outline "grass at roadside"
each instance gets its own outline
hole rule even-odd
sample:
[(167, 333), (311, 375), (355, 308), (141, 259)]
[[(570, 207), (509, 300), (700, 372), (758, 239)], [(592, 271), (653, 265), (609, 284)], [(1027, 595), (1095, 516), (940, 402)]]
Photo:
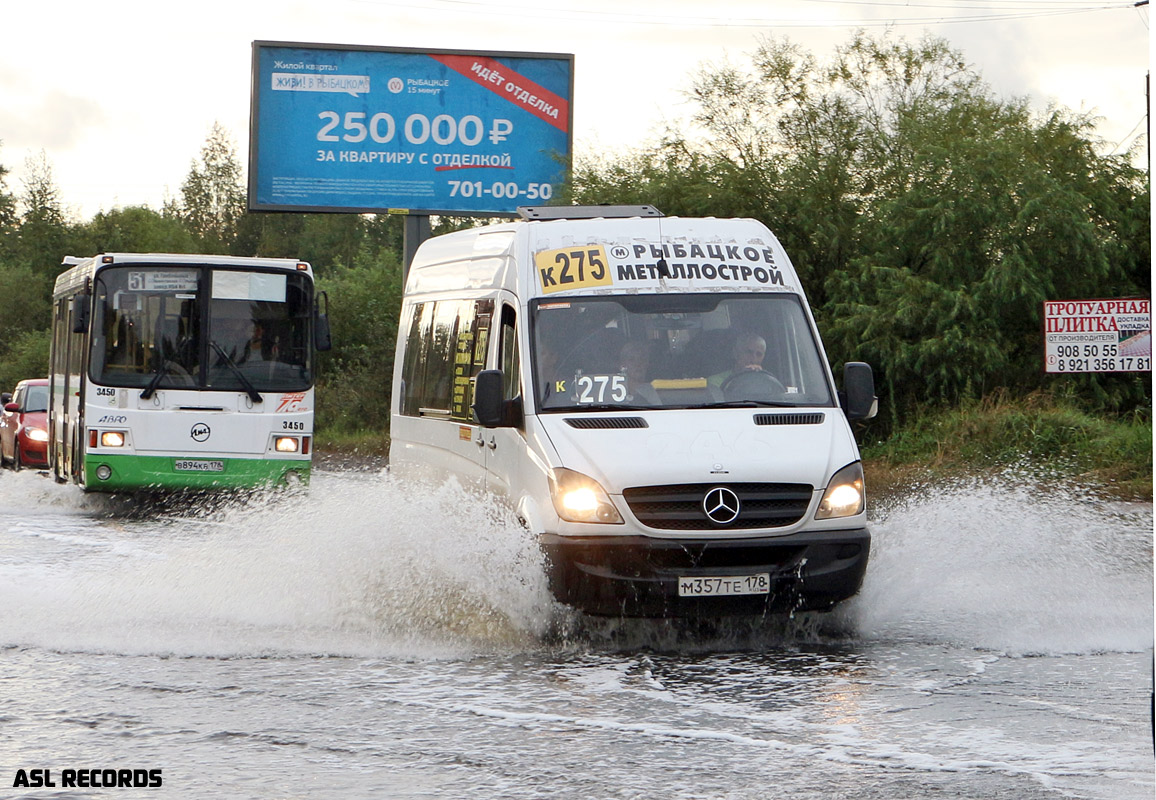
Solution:
[(1151, 415), (1147, 410), (1119, 416), (1092, 415), (1042, 393), (1012, 400), (1000, 393), (957, 409), (930, 411), (906, 422), (886, 440), (861, 447), (870, 490), (886, 492), (918, 480), (979, 474), (1011, 466), (1053, 474), (1060, 473), (1073, 482), (1108, 496), (1129, 500), (1152, 501), (1152, 438)]
[(319, 467), (350, 469), (373, 469), (384, 467), (387, 462), (389, 439), (388, 433), (380, 430), (363, 430), (355, 431), (322, 429), (314, 435), (315, 462)]

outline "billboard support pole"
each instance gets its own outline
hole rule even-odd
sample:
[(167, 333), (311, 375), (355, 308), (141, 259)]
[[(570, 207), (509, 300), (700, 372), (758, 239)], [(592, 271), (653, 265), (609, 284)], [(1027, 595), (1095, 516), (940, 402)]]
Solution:
[(426, 214), (411, 214), (405, 214), (403, 233), (403, 287), (408, 276), (409, 268), (418, 247), (432, 235), (430, 215)]

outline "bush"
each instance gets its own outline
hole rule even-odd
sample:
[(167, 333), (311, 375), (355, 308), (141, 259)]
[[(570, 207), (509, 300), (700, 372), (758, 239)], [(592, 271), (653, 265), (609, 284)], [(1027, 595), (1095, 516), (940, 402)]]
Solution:
[(0, 362), (0, 391), (11, 392), (17, 382), (27, 379), (47, 377), (49, 363), (50, 335), (48, 330), (41, 331), (26, 331), (17, 335), (10, 343), (5, 356)]
[(401, 301), (401, 269), (392, 254), (387, 254), (374, 265), (358, 267), (335, 267), (317, 281), (318, 290), (327, 292), (331, 300), (330, 315), (333, 349), (321, 357), (321, 371), (317, 386), (317, 429), (322, 432), (384, 431), (388, 428), (393, 360)]

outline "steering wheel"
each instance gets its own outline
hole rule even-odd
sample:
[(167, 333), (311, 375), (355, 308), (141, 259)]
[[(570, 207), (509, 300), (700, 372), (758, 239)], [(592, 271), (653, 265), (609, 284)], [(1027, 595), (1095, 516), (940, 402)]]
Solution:
[(786, 394), (786, 388), (780, 381), (768, 372), (759, 370), (737, 372), (724, 380), (720, 388), (727, 400), (739, 400), (770, 401)]
[(169, 378), (171, 383), (181, 386), (193, 386), (195, 382), (192, 376), (184, 366), (174, 360), (166, 359), (165, 363), (166, 377)]

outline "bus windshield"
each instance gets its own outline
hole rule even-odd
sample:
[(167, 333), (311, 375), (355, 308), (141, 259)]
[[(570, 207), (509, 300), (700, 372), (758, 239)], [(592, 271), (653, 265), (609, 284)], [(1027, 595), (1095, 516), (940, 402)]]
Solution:
[(133, 265), (103, 269), (96, 277), (91, 372), (93, 382), (111, 386), (249, 391), (302, 391), (312, 386), (311, 325), (312, 293), (308, 275), (297, 273), (220, 268)]
[(532, 305), (532, 338), (536, 407), (543, 411), (614, 410), (705, 407), (758, 407), (833, 406), (832, 394), (820, 350), (798, 297), (789, 293), (766, 294), (678, 294), (611, 296), (560, 301), (541, 300)]

